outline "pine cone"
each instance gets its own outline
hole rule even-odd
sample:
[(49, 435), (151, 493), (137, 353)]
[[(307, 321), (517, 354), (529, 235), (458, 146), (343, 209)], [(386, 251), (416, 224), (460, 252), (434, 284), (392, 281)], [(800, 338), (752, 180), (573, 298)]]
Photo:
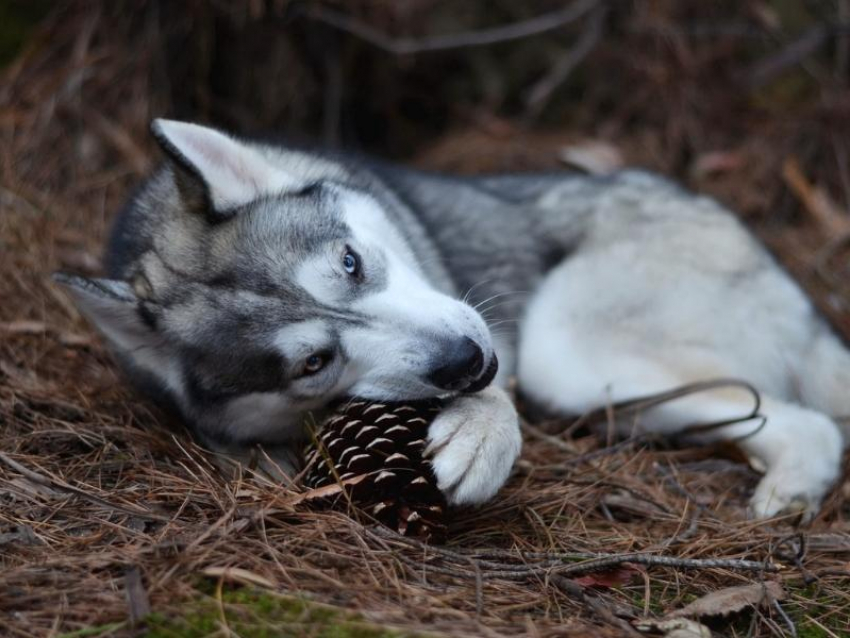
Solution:
[[(388, 403), (376, 403), (355, 399), (342, 404), (320, 427), (316, 443), (308, 446), (304, 484), (310, 488), (319, 488), (352, 480), (345, 488), (350, 500), (367, 515), (402, 534), (440, 543), (445, 536), (446, 499), (438, 488), (429, 462), (423, 456), (426, 445), (428, 427), (443, 406), (438, 400)], [(348, 499), (336, 495), (333, 504), (347, 503)]]

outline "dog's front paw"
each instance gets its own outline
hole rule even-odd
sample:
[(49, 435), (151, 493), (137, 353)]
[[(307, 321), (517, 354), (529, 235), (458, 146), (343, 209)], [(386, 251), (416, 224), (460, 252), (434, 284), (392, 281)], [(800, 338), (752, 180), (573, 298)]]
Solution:
[(521, 448), (521, 440), (518, 417), (513, 403), (503, 390), (491, 387), (473, 395), (457, 397), (434, 421), (429, 428), (429, 444), (426, 454), (430, 456), (438, 485), (452, 505), (469, 505), (482, 503), (492, 498), (507, 479)]

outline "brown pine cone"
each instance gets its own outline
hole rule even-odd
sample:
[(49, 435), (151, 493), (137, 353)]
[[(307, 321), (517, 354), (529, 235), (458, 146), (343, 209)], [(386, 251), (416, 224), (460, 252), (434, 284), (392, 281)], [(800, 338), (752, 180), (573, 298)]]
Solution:
[[(429, 461), (422, 457), (426, 446), (428, 428), (443, 406), (438, 400), (383, 403), (351, 400), (342, 404), (320, 427), (315, 442), (307, 448), (304, 484), (310, 488), (319, 488), (335, 484), (347, 483), (345, 489), (352, 503), (368, 517), (376, 520), (404, 535), (417, 537), (434, 542), (441, 542), (445, 536), (445, 515), (447, 504), (444, 496), (438, 488)], [(331, 499), (334, 505), (348, 503), (348, 498), (337, 496)]]

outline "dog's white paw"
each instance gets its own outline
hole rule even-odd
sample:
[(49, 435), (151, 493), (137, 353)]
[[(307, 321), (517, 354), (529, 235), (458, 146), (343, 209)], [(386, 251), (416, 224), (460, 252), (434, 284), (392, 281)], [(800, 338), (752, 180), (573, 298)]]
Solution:
[(507, 479), (514, 462), (521, 451), (521, 439), (518, 416), (512, 401), (504, 391), (494, 386), (475, 394), (456, 398), (435, 420), (429, 428), (429, 444), (426, 454), (430, 456), (438, 485), (452, 505), (470, 505), (482, 503), (492, 498)]
[(801, 514), (803, 521), (808, 521), (818, 513), (824, 498), (840, 475), (843, 444), (840, 433), (831, 422), (823, 418), (831, 427), (823, 427), (816, 437), (812, 428), (807, 438), (785, 447), (772, 464), (768, 463), (765, 475), (758, 485), (750, 501), (750, 515), (755, 518), (769, 518), (783, 514)]
[[(773, 468), (760, 481), (750, 501), (749, 514), (754, 518), (769, 518), (780, 515), (791, 514), (800, 514), (803, 521), (811, 520), (818, 512), (824, 498), (840, 473), (837, 465), (833, 468), (822, 466), (813, 472), (804, 472), (804, 464), (794, 468)], [(830, 465), (825, 458), (824, 465)]]

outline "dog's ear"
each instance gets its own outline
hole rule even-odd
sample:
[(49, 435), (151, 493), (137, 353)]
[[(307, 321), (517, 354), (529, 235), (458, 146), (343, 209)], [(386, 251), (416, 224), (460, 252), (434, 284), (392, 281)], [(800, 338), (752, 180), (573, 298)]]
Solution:
[(200, 207), (219, 216), (227, 217), (229, 212), (263, 195), (298, 189), (304, 185), (299, 180), (276, 167), (258, 150), (223, 133), (211, 128), (184, 122), (156, 118), (151, 125), (152, 134), (173, 163), (179, 189), (189, 209), (196, 210)]
[(139, 299), (128, 282), (106, 279), (93, 279), (61, 273), (53, 275), (53, 280), (62, 285), (71, 295), (82, 314), (94, 324), (116, 350), (128, 354), (141, 349), (154, 349), (162, 340), (156, 334), (153, 320), (145, 320), (144, 315), (139, 308)]

